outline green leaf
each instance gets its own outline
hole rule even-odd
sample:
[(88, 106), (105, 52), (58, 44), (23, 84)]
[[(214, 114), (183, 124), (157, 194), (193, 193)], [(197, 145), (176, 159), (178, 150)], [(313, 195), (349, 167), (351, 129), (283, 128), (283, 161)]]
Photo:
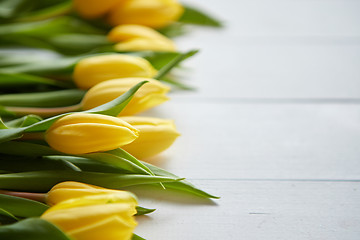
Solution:
[(74, 67), (77, 62), (85, 56), (77, 56), (75, 57), (65, 57), (48, 60), (33, 61), (29, 63), (21, 64), (4, 68), (1, 69), (1, 72), (12, 73), (16, 74), (17, 73), (23, 73), (39, 75), (71, 75)]
[(0, 18), (12, 18), (21, 13), (21, 9), (24, 4), (25, 3), (29, 1), (27, 0), (2, 0), (0, 3)]
[(0, 143), (12, 140), (18, 138), (20, 138), (23, 134), (26, 128), (15, 128), (11, 129), (0, 129)]
[(25, 86), (41, 84), (46, 85), (60, 87), (70, 87), (69, 83), (58, 81), (51, 79), (32, 75), (23, 73), (17, 73), (3, 72), (4, 70), (3, 68), (0, 73), (0, 88), (11, 87)]
[(160, 33), (170, 38), (172, 38), (186, 34), (187, 32), (185, 24), (180, 22), (175, 22), (165, 27), (158, 30)]
[(17, 114), (0, 105), (0, 118), (1, 116), (6, 117), (15, 117), (16, 115)]
[[(21, 22), (27, 21), (25, 22), (34, 21), (43, 20), (62, 15), (71, 11), (72, 9), (72, 2), (68, 0), (66, 0), (56, 4), (52, 4), (48, 7), (34, 10), (22, 17), (17, 19), (17, 21), (23, 21)], [(51, 1), (47, 1), (45, 2), (49, 2)]]
[[(167, 188), (190, 193), (201, 197), (208, 198), (213, 198), (218, 199), (219, 197), (210, 194), (196, 187), (188, 181), (182, 180), (182, 181), (171, 183), (164, 183), (164, 186)], [(163, 169), (148, 163), (144, 162), (145, 165), (157, 176), (163, 176), (177, 178), (179, 177)]]
[(4, 194), (0, 194), (0, 208), (1, 208), (15, 216), (20, 217), (26, 218), (29, 217), (36, 217), (42, 215), (44, 211), (46, 211), (49, 207), (46, 205), (42, 203), (32, 200), (24, 198), (6, 195)]
[[(116, 149), (110, 151), (104, 152), (92, 153), (79, 155), (77, 156), (95, 160), (98, 161), (107, 163), (117, 168), (122, 169), (131, 173), (135, 173), (148, 175), (152, 175), (151, 170), (135, 158), (122, 149)], [(8, 141), (0, 144), (0, 153), (10, 155), (32, 157), (38, 157), (50, 155), (68, 155), (57, 151), (47, 146), (26, 142)]]
[(218, 27), (222, 27), (222, 26), (221, 22), (208, 14), (200, 10), (190, 6), (185, 5), (185, 10), (181, 18), (177, 21), (188, 24), (193, 24), (207, 26)]
[(147, 81), (143, 81), (137, 84), (125, 93), (119, 97), (109, 102), (95, 108), (85, 111), (84, 112), (100, 114), (103, 114), (111, 116), (118, 116), (119, 114), (132, 98), (133, 96), (140, 87), (146, 83), (147, 83)]
[[(84, 171), (98, 172), (107, 173), (124, 173), (124, 171), (115, 167), (115, 166), (103, 162), (99, 162), (92, 159), (90, 159), (68, 156), (48, 156), (47, 159), (52, 160), (65, 160), (71, 162), (78, 167)], [(189, 182), (184, 180), (181, 181), (168, 183), (162, 183), (166, 188), (173, 189), (181, 192), (185, 192), (194, 195), (205, 198), (218, 198), (218, 197), (210, 194), (198, 188)], [(145, 162), (139, 161), (143, 164), (148, 167), (155, 176), (163, 176), (173, 178), (179, 178), (178, 176), (167, 171), (163, 169), (150, 164)]]
[(113, 43), (109, 42), (105, 35), (85, 34), (71, 33), (73, 34), (58, 34), (54, 36), (47, 39), (47, 42), (55, 48), (59, 52), (64, 54), (73, 55), (85, 53), (92, 51), (99, 48), (108, 47), (112, 47)]
[(133, 240), (147, 240), (135, 234), (133, 234), (132, 239)]
[[(57, 58), (61, 57), (57, 54), (51, 51), (40, 49), (22, 49), (14, 48), (10, 49), (6, 48), (0, 48), (0, 63), (1, 71), (4, 71), (2, 67), (6, 67), (16, 65), (28, 64), (30, 63), (50, 61)], [(26, 54), (26, 58), (24, 58), (24, 54)]]
[(46, 92), (28, 93), (6, 94), (0, 95), (0, 104), (6, 106), (11, 106), (32, 107), (41, 107), (45, 108), (52, 107), (58, 107), (74, 105), (79, 103), (82, 99), (86, 92), (84, 90), (76, 89), (70, 89), (66, 90), (52, 91)]
[[(48, 166), (49, 164), (49, 170), (53, 170), (58, 161), (64, 161), (73, 163), (74, 165), (78, 167), (83, 171), (93, 172), (110, 173), (129, 173), (129, 171), (113, 166), (113, 165), (87, 158), (82, 157), (70, 156), (44, 156), (43, 159), (48, 161), (47, 162)], [(36, 168), (32, 168), (32, 171), (36, 171)]]
[[(0, 215), (5, 216), (12, 219), (12, 220), (16, 221), (20, 220), (18, 218), (9, 212), (0, 207)], [(0, 226), (1, 224), (1, 219), (0, 221)], [(1, 194), (0, 197), (1, 199)]]
[(107, 152), (117, 156), (128, 160), (129, 161), (130, 161), (146, 171), (148, 173), (153, 175), (152, 171), (149, 168), (136, 158), (124, 150), (120, 148), (116, 148), (118, 149), (111, 150)]
[(62, 155), (63, 153), (57, 151), (47, 146), (26, 142), (7, 141), (9, 142), (0, 143), (0, 153), (10, 155), (32, 157), (40, 157), (46, 155)]
[(45, 220), (38, 218), (29, 218), (13, 224), (9, 225), (1, 226), (0, 229), (0, 239), (5, 240), (50, 240), (48, 239), (55, 240), (72, 240), (68, 236), (53, 224)]
[(138, 216), (148, 214), (153, 212), (157, 209), (150, 209), (138, 206), (136, 208), (137, 212), (135, 216)]
[(111, 165), (117, 168), (125, 170), (131, 173), (136, 173), (143, 174), (147, 175), (150, 174), (147, 170), (137, 165), (125, 158), (112, 154), (109, 152), (101, 152), (97, 153), (92, 153), (80, 155), (78, 156), (89, 158), (97, 161), (106, 163)]
[(26, 156), (28, 157), (0, 154), (0, 170), (7, 172), (5, 173), (24, 172), (32, 171), (51, 170), (63, 170), (82, 171), (75, 164), (71, 162), (64, 159), (55, 160), (51, 160), (38, 157)]
[(181, 62), (186, 59), (196, 54), (200, 50), (192, 50), (187, 52), (186, 52), (179, 55), (171, 61), (161, 69), (159, 70), (157, 74), (154, 78), (159, 79), (163, 78), (167, 73)]
[(165, 66), (174, 59), (178, 57), (178, 56), (182, 54), (181, 52), (157, 52), (149, 51), (145, 53), (144, 52), (143, 56), (139, 55), (142, 57), (148, 60), (154, 68), (158, 69), (158, 70), (164, 67)]
[(42, 118), (36, 115), (29, 115), (16, 119), (6, 122), (6, 125), (10, 128), (17, 128), (26, 127), (38, 122), (42, 120)]
[(57, 34), (74, 33), (100, 34), (103, 34), (103, 31), (93, 27), (81, 20), (73, 17), (67, 16), (62, 16), (55, 18), (33, 22), (25, 22), (6, 24), (0, 25), (0, 35), (8, 37), (12, 35), (14, 41), (19, 37), (25, 36), (28, 37), (41, 37), (39, 38), (49, 37), (53, 36)]
[(2, 121), (1, 116), (0, 118), (0, 129), (8, 129), (7, 125)]
[(52, 187), (58, 183), (66, 181), (77, 181), (113, 189), (120, 189), (127, 186), (146, 184), (169, 182), (175, 182), (183, 179), (177, 178), (156, 176), (146, 175), (124, 174), (100, 173), (90, 172), (63, 171), (37, 171), (33, 172), (26, 172), (18, 173), (0, 174), (0, 188), (19, 191), (40, 192), (48, 192)]

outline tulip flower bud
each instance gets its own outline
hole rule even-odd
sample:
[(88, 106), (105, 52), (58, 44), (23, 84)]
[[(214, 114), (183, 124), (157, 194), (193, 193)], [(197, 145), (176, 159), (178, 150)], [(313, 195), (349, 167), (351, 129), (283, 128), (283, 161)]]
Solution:
[(154, 79), (140, 78), (122, 78), (120, 79), (115, 79), (103, 82), (95, 86), (88, 91), (84, 97), (81, 103), (82, 109), (87, 110), (99, 106), (112, 100), (118, 97), (123, 94), (136, 84), (143, 81), (149, 81), (144, 85), (136, 92), (131, 100), (128, 104), (119, 115), (131, 115), (147, 110), (164, 102), (169, 99), (165, 94), (169, 91), (169, 87)]
[(136, 140), (129, 144), (120, 147), (136, 157), (140, 159), (151, 157), (165, 150), (171, 146), (175, 140), (180, 134), (176, 130), (175, 126), (172, 120), (163, 119), (148, 117), (133, 116), (129, 117), (121, 117), (119, 118), (127, 122), (135, 127), (139, 130), (139, 136)]
[(92, 195), (97, 195), (109, 193), (114, 193), (118, 196), (123, 195), (123, 199), (128, 201), (133, 200), (134, 196), (125, 191), (120, 190), (116, 190), (99, 187), (94, 185), (71, 181), (67, 181), (59, 183), (52, 187), (52, 188), (47, 194), (46, 203), (51, 206), (58, 204), (60, 202), (75, 198)]
[(60, 202), (46, 211), (41, 217), (42, 218), (56, 225), (70, 236), (73, 240), (97, 240), (101, 239), (112, 240), (117, 240), (122, 239), (127, 240), (131, 239), (133, 231), (137, 224), (134, 218), (134, 214), (136, 214), (136, 209), (137, 201), (131, 193), (123, 193), (119, 194), (115, 193), (106, 193), (102, 194), (86, 196), (75, 198)]
[(119, 0), (104, 0), (100, 1), (96, 0), (73, 0), (74, 6), (76, 10), (82, 17), (91, 19), (92, 18), (96, 18), (100, 17), (105, 14), (116, 5), (118, 4)]
[(156, 75), (157, 72), (148, 61), (143, 58), (139, 57), (122, 54), (109, 54), (107, 55), (102, 55), (90, 57), (81, 60), (76, 64), (73, 75), (73, 78), (77, 86), (82, 89), (88, 89), (92, 87), (101, 82), (112, 79), (116, 78), (137, 77), (143, 77), (150, 78)]
[(45, 138), (48, 144), (53, 148), (58, 151), (70, 154), (84, 154), (92, 152), (105, 151), (115, 149), (131, 142), (138, 137), (138, 130), (133, 127), (129, 124), (115, 117), (98, 114), (80, 113), (75, 113), (63, 117), (56, 121), (47, 131), (45, 135)]
[(114, 42), (119, 42), (115, 45), (115, 49), (119, 51), (143, 51), (147, 50), (158, 51), (175, 51), (176, 47), (173, 41), (151, 28), (145, 26), (133, 24), (124, 24), (116, 27), (112, 29), (108, 35), (108, 40)]
[(160, 40), (158, 39), (143, 39), (137, 38), (139, 39), (133, 39), (128, 41), (115, 44), (114, 48), (118, 51), (146, 51), (146, 50), (162, 52), (172, 52), (176, 50), (175, 46), (172, 42)]
[(110, 24), (114, 25), (127, 24), (136, 24), (148, 26), (154, 28), (159, 28), (164, 27), (179, 19), (182, 14), (184, 10), (182, 6), (175, 0), (130, 0), (122, 3), (114, 7), (110, 12), (109, 16), (109, 20)]

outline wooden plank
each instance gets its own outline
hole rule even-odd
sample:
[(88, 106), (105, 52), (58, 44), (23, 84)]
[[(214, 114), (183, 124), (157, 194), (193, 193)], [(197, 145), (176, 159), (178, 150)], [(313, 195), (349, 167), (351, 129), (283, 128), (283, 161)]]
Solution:
[(255, 179), (259, 178), (280, 179), (360, 179), (360, 150), (359, 146), (360, 138), (360, 111), (359, 104), (306, 104), (302, 103), (270, 104), (233, 102), (185, 101), (175, 100), (147, 113), (148, 115), (174, 119), (182, 135), (168, 151), (150, 161), (184, 177), (213, 179), (232, 178), (248, 178)]
[(198, 185), (222, 196), (220, 200), (210, 203), (202, 202), (198, 199), (185, 198), (175, 195), (167, 195), (151, 190), (139, 193), (141, 206), (157, 208), (155, 212), (147, 217), (138, 218), (139, 225), (135, 232), (149, 240), (162, 240), (207, 239), (211, 240), (220, 239), (244, 239), (253, 240), (257, 239), (298, 240), (310, 239), (315, 240), (357, 240), (360, 236), (360, 199), (360, 182), (289, 182), (217, 180), (195, 181)]
[[(293, 1), (285, 0), (274, 0), (270, 1), (264, 0), (250, 0), (224, 1), (220, 2), (216, 0), (186, 0), (183, 2), (198, 6), (217, 16), (223, 20), (228, 28), (229, 34), (234, 37), (243, 36), (341, 36), (360, 36), (360, 17), (359, 13), (360, 9), (360, 2), (355, 0), (297, 0)], [(197, 31), (194, 36), (201, 38), (207, 37)], [(201, 44), (204, 41), (194, 41)], [(213, 41), (208, 38), (207, 41)]]
[[(217, 97), (236, 98), (330, 98), (360, 98), (360, 73), (359, 69), (360, 63), (360, 45), (254, 45), (228, 44), (214, 45), (205, 43), (201, 46), (202, 51), (193, 59), (185, 64), (193, 70), (182, 73), (183, 81), (198, 88), (197, 94), (176, 94), (186, 98), (190, 97), (199, 98)], [(215, 37), (220, 43), (221, 37)]]

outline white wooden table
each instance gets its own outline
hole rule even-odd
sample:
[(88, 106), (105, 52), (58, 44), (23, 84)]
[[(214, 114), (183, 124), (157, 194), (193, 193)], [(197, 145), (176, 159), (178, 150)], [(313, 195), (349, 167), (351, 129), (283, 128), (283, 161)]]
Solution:
[(176, 39), (182, 51), (200, 47), (201, 53), (185, 64), (190, 68), (183, 76), (184, 80), (199, 89), (193, 92), (172, 92), (172, 101), (152, 111), (148, 115), (175, 119), (179, 130), (183, 134), (172, 148), (152, 161), (156, 164), (182, 176), (211, 193), (221, 196), (220, 200), (208, 201), (176, 194), (163, 194), (152, 191), (143, 192), (137, 191), (143, 206), (157, 208), (157, 211), (147, 217), (140, 218), (136, 233), (150, 240), (224, 239), (265, 240), (360, 240), (360, 0), (196, 0), (187, 2), (205, 9), (224, 20), (226, 27), (222, 29), (194, 28), (187, 36)]

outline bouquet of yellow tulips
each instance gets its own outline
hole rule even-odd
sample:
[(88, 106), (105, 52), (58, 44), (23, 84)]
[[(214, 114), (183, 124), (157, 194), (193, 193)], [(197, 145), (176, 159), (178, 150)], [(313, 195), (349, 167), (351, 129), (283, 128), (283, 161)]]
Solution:
[(179, 81), (170, 71), (183, 61), (197, 53), (197, 49), (179, 53), (171, 37), (184, 33), (187, 24), (197, 24), (216, 27), (222, 26), (218, 21), (199, 10), (179, 3), (175, 0), (47, 0), (5, 0), (0, 3), (0, 210), (0, 240), (40, 240), (44, 239), (63, 240), (117, 240), (144, 239), (134, 233), (137, 215), (149, 214), (155, 210), (139, 206), (136, 195), (123, 189), (133, 185), (154, 186), (162, 190), (171, 189), (204, 198), (219, 198), (200, 189), (176, 175), (149, 163), (146, 159), (157, 155), (169, 148), (180, 134), (177, 130), (173, 120), (139, 116), (138, 114), (160, 105), (169, 99), (170, 86), (185, 89), (191, 88)]

